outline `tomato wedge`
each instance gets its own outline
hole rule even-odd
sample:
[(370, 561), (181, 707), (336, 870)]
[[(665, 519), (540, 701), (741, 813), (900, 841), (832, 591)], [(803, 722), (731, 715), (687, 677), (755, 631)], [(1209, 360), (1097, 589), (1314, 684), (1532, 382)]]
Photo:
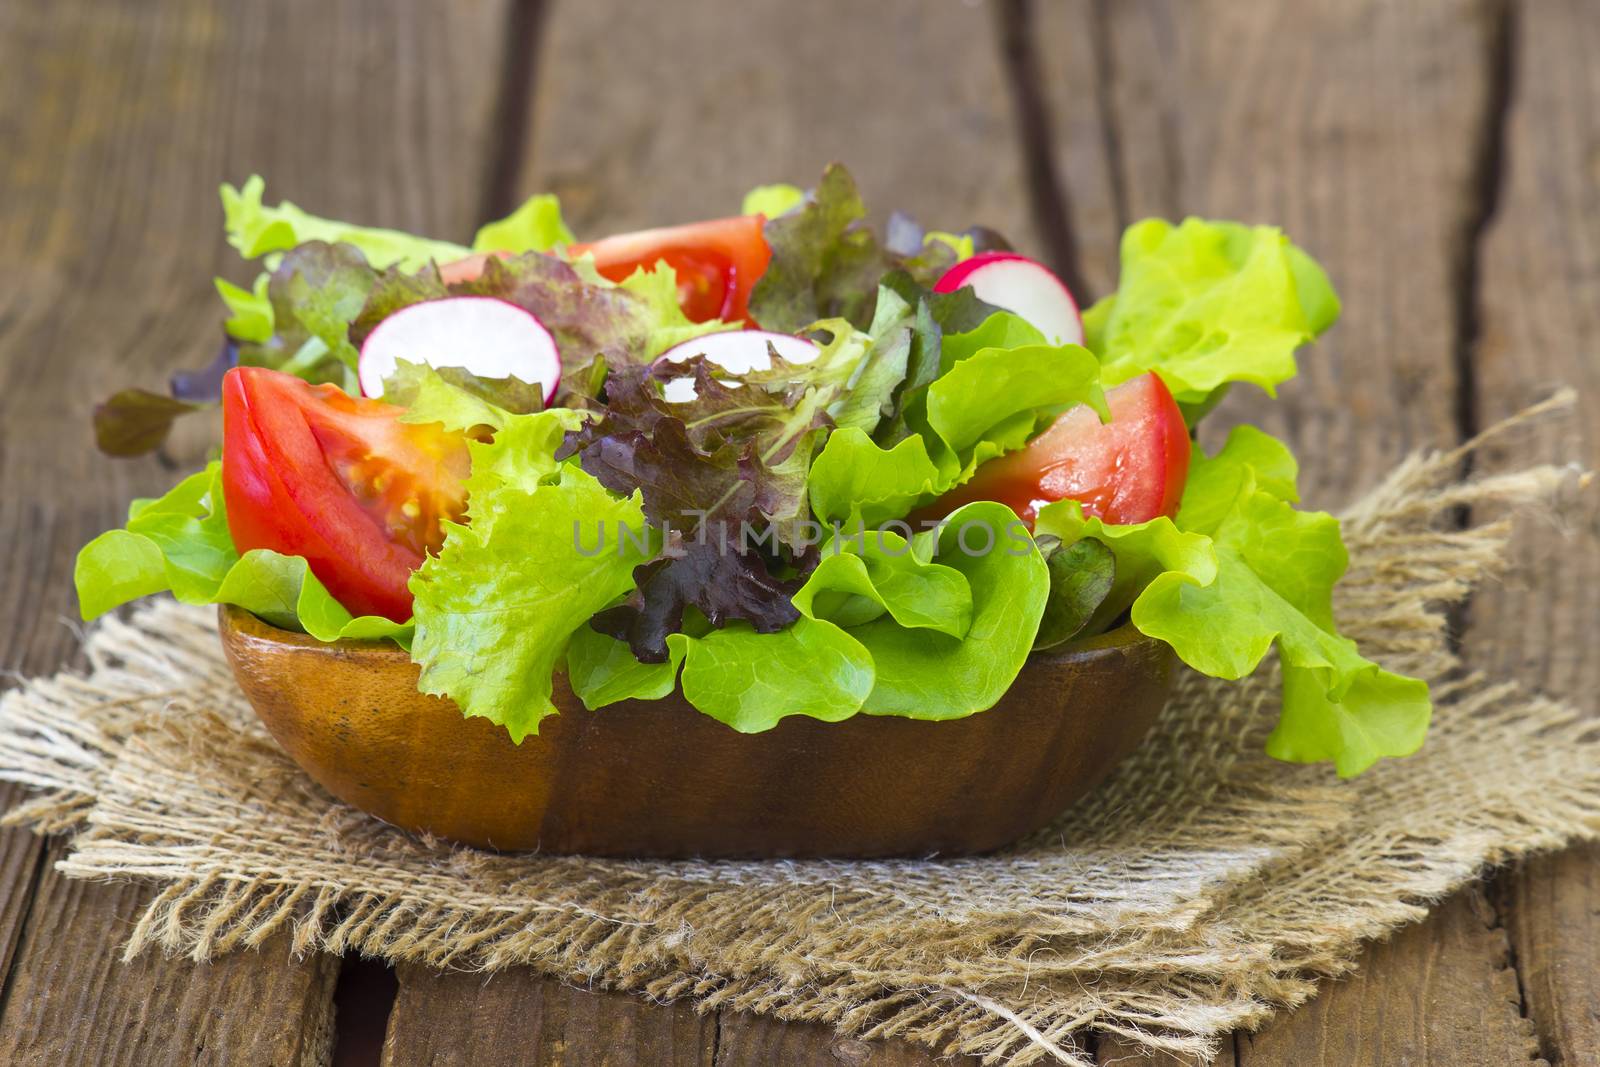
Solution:
[[(633, 232), (569, 246), (567, 251), (573, 258), (592, 253), (597, 271), (608, 280), (620, 283), (640, 268), (650, 269), (663, 259), (675, 270), (680, 307), (691, 321), (702, 322), (714, 319), (758, 325), (748, 312), (749, 294), (766, 269), (772, 253), (763, 236), (764, 215), (749, 215)], [(490, 254), (509, 258), (511, 252), (476, 253), (440, 267), (441, 276), (447, 285), (474, 280), (480, 275)]]
[(676, 271), (680, 306), (691, 321), (702, 322), (717, 318), (730, 322), (742, 321), (755, 326), (748, 314), (748, 299), (752, 288), (765, 271), (772, 253), (763, 236), (764, 216), (747, 215), (634, 232), (569, 246), (571, 256), (593, 254), (599, 274), (618, 283), (640, 268), (650, 269), (663, 259)]
[(973, 478), (918, 512), (917, 519), (940, 519), (963, 504), (978, 500), (994, 500), (1010, 506), (1031, 527), (1040, 507), (1057, 500), (1072, 499), (1082, 502), (1086, 514), (1100, 516), (1106, 523), (1135, 524), (1163, 515), (1175, 516), (1182, 495), (1190, 459), (1190, 439), (1180, 408), (1163, 382), (1152, 371), (1108, 391), (1107, 400), (1112, 419), (1103, 425), (1094, 411), (1082, 405), (1067, 411), (1022, 449), (980, 465)]
[(306, 558), (313, 573), (349, 611), (405, 621), (413, 612), (408, 577), (443, 540), (442, 520), (459, 518), (465, 509), (464, 480), (471, 466), (464, 436), (436, 426), (399, 423), (403, 407), (349, 396), (332, 385), (314, 386), (289, 374), (262, 368), (231, 369), (223, 379), (224, 435), (222, 481), (230, 531), (237, 550), (266, 549)]

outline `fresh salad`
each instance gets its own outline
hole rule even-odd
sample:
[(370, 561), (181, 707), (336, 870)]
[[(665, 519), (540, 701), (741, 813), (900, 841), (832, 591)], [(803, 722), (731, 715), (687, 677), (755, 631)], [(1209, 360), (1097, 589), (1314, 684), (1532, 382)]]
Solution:
[(1253, 426), (1236, 427), (1213, 455), (1193, 443), (1195, 426), (1235, 382), (1272, 392), (1297, 373), (1295, 351), (1333, 324), (1340, 305), (1322, 269), (1275, 228), (1196, 219), (1139, 222), (1123, 236), (1119, 290), (1082, 311), (1062, 281), (989, 230), (927, 231), (900, 214), (875, 230), (847, 170), (834, 164), (809, 192), (782, 185), (755, 189), (737, 217), (577, 242), (551, 196), (537, 196), (464, 246), (317, 218), (288, 203), (266, 204), (260, 178), (222, 190), (229, 242), (262, 270), (248, 290), (219, 280), (227, 341), (212, 367), (174, 376), (171, 395), (125, 390), (96, 409), (96, 434), (108, 453), (155, 449), (176, 417), (220, 403), (224, 429), (221, 457), (159, 498), (134, 501), (125, 524), (82, 549), (74, 575), (85, 619), (163, 590), (186, 604), (231, 604), (326, 642), (355, 637), (398, 642), (420, 666), (420, 688), (503, 725), (519, 743), (553, 713), (558, 673), (589, 709), (681, 691), (696, 709), (742, 732), (764, 731), (788, 714), (835, 721), (861, 714), (952, 720), (993, 707), (1035, 650), (1063, 647), (1126, 624), (1169, 645), (1195, 671), (1233, 680), (1254, 672), (1276, 647), (1284, 701), (1267, 749), (1284, 761), (1331, 761), (1343, 776), (1420, 746), (1431, 714), (1427, 685), (1371, 663), (1336, 628), (1330, 593), (1348, 563), (1335, 517), (1297, 508), (1296, 461), (1283, 444)]

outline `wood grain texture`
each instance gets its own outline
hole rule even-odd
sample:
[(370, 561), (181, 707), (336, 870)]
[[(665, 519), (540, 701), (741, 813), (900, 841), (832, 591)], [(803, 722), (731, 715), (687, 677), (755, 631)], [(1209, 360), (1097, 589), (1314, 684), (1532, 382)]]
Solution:
[[(505, 6), (480, 0), (450, 5), (309, 1), (267, 6), (179, 0), (69, 3), (0, 5), (0, 189), (0, 447), (0, 668), (31, 674), (54, 670), (76, 652), (71, 563), (81, 543), (122, 518), (129, 498), (161, 491), (201, 461), (210, 440), (195, 432), (160, 457), (114, 462), (95, 454), (88, 423), (92, 403), (122, 386), (159, 387), (174, 368), (208, 361), (218, 340), (221, 311), (209, 279), (219, 269), (241, 281), (251, 274), (224, 244), (216, 185), (259, 171), (269, 176), (269, 193), (330, 215), (464, 238), (476, 223), (496, 88), (494, 63)], [(0, 923), (32, 897), (26, 925), (11, 963), (0, 1023), (0, 1063), (320, 1063), (326, 1052), (336, 960), (291, 961), (281, 944), (202, 967), (152, 956), (125, 967), (116, 961), (124, 933), (149, 890), (34, 879), (36, 867), (5, 838)]]
[[(35, 881), (46, 846), (46, 840), (22, 828), (0, 829), (0, 988), (3, 988), (4, 976), (9, 974), (33, 895)], [(8, 810), (26, 796), (25, 788), (14, 783), (2, 783), (0, 787), (0, 811)], [(0, 1011), (3, 1011), (4, 996), (0, 994)]]
[[(1307, 498), (1326, 508), (1350, 500), (1411, 448), (1455, 440), (1457, 291), (1481, 180), (1478, 148), (1489, 112), (1493, 12), (1484, 0), (1339, 0), (1278, 4), (1145, 0), (1099, 4), (1084, 1), (1037, 5), (1038, 35), (1053, 106), (1060, 174), (1073, 181), (1074, 217), (1088, 277), (1105, 290), (1114, 286), (1114, 249), (1123, 225), (1143, 217), (1198, 215), (1279, 225), (1325, 265), (1345, 302), (1346, 315), (1325, 340), (1301, 358), (1302, 375), (1269, 403), (1254, 389), (1238, 388), (1205, 428), (1204, 441), (1213, 444), (1234, 421), (1251, 421), (1290, 441), (1305, 467)], [(1103, 191), (1104, 174), (1117, 186)]]
[[(1577, 388), (1577, 412), (1507, 438), (1483, 458), (1490, 470), (1539, 461), (1600, 466), (1600, 313), (1595, 280), (1600, 277), (1600, 75), (1593, 58), (1600, 45), (1600, 11), (1591, 3), (1540, 0), (1516, 5), (1510, 66), (1515, 83), (1509, 99), (1500, 196), (1485, 233), (1478, 291), (1478, 338), (1473, 350), (1475, 422), (1484, 427), (1564, 385)], [(1472, 665), (1523, 681), (1595, 713), (1600, 680), (1595, 631), (1600, 615), (1600, 488), (1599, 484), (1575, 495), (1565, 513), (1552, 521), (1524, 520), (1515, 541), (1511, 570), (1504, 580), (1479, 592), (1471, 604), (1464, 647)], [(1529, 863), (1502, 876), (1502, 907), (1542, 1050), (1563, 1065), (1600, 1065), (1600, 916), (1600, 848), (1590, 846)]]
[(1291, 1015), (1276, 1020), (1257, 1034), (1238, 1037), (1239, 1067), (1290, 1065), (1294, 1067), (1349, 1067), (1357, 1064), (1456, 1067), (1522, 1064), (1537, 1061), (1532, 1025), (1518, 1015), (1518, 983), (1493, 911), (1475, 888), (1452, 897), (1424, 923), (1399, 931), (1391, 941), (1374, 946), (1364, 956), (1360, 969), (1348, 978), (1327, 983), (1317, 997)]
[(831, 159), (847, 163), (878, 219), (895, 209), (911, 212), (927, 225), (958, 230), (978, 221), (999, 229), (1022, 247), (1036, 249), (1008, 92), (995, 45), (993, 5), (887, 0), (866, 4), (837, 0), (749, 0), (736, 4), (631, 4), (618, 0), (554, 0), (539, 61), (532, 136), (520, 190), (558, 192), (569, 221), (580, 236), (735, 214), (745, 191), (759, 182), (813, 183)]
[(689, 1004), (658, 1005), (636, 996), (579, 990), (519, 968), (491, 974), (456, 972), (443, 973), (404, 965), (397, 970), (400, 990), (391, 1012), (383, 1059), (385, 1067), (627, 1067), (637, 1064), (664, 1067), (714, 1067), (718, 1024), (714, 1015), (697, 1015)]
[(974, 1057), (935, 1058), (924, 1048), (901, 1041), (864, 1041), (842, 1037), (825, 1025), (785, 1023), (769, 1018), (740, 1013), (725, 1013), (721, 1021), (715, 1067), (905, 1067), (974, 1067), (979, 1061)]
[(1591, 844), (1552, 855), (1538, 857), (1508, 872), (1503, 878), (1505, 892), (1498, 901), (1511, 939), (1529, 1017), (1534, 1020), (1542, 1054), (1560, 1067), (1595, 1067), (1600, 1064), (1600, 846)]
[(147, 1067), (154, 1064), (237, 1064), (246, 1067), (315, 1067), (326, 1062), (333, 1026), (331, 999), (338, 968), (337, 958), (322, 955), (298, 962), (289, 958), (287, 935), (276, 936), (258, 950), (243, 950), (199, 966), (150, 954), (127, 964), (120, 959), (121, 942), (154, 890), (137, 884), (100, 885), (68, 880), (51, 870), (45, 874), (35, 897), (0, 1027), (0, 1062), (19, 1067), (93, 1064), (97, 1067)]

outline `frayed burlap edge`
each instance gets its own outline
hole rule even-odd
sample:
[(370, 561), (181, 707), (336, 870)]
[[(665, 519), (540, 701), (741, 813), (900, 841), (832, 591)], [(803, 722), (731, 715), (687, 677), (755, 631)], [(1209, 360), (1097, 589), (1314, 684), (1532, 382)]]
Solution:
[[(999, 857), (945, 864), (608, 865), (574, 858), (493, 857), (405, 837), (332, 803), (293, 769), (234, 698), (196, 683), (221, 662), (209, 624), (191, 611), (164, 604), (90, 640), (90, 678), (35, 681), (0, 702), (0, 775), (27, 782), (42, 794), (16, 816), (48, 829), (83, 827), (61, 869), (71, 876), (148, 877), (167, 883), (128, 941), (200, 959), (289, 930), (296, 951), (350, 949), (394, 959), (487, 969), (522, 963), (576, 982), (832, 1024), (859, 1037), (900, 1036), (991, 1061), (1086, 1063), (1075, 1037), (1088, 1028), (1118, 1033), (1150, 1048), (1206, 1056), (1219, 1035), (1310, 997), (1317, 978), (1345, 970), (1358, 943), (1425, 914), (1426, 905), (1492, 863), (1600, 831), (1598, 729), (1570, 708), (1465, 676), (1446, 640), (1442, 609), (1500, 566), (1509, 520), (1455, 529), (1447, 524), (1463, 506), (1476, 514), (1551, 499), (1572, 479), (1551, 467), (1459, 483), (1465, 450), (1413, 457), (1345, 516), (1353, 565), (1336, 605), (1369, 654), (1435, 685), (1436, 723), (1424, 752), (1339, 786), (1315, 769), (1285, 767), (1258, 756), (1270, 720), (1270, 675), (1241, 687), (1186, 676), (1157, 738), (1047, 836)], [(1220, 838), (1248, 828), (1192, 815), (1214, 809), (1311, 815), (1297, 833)], [(1116, 857), (1119, 836), (1137, 828), (1161, 862)], [(1184, 843), (1204, 876), (1183, 880)], [(1516, 780), (1505, 780), (1504, 752), (1518, 752)], [(1180, 795), (1149, 803), (1152, 782)], [(1106, 892), (1120, 878), (1147, 891)]]

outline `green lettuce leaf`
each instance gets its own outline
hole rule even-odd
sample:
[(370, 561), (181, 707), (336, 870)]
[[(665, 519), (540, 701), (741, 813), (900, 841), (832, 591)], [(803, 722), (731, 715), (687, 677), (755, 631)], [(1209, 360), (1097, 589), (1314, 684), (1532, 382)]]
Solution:
[(662, 663), (644, 663), (635, 658), (627, 643), (600, 633), (587, 626), (581, 626), (572, 633), (567, 649), (566, 668), (570, 686), (586, 707), (593, 710), (628, 699), (650, 700), (662, 698), (673, 692), (683, 659), (684, 645), (672, 645), (668, 660)]
[(556, 247), (573, 243), (575, 238), (562, 219), (558, 198), (551, 194), (540, 194), (531, 197), (506, 218), (485, 224), (477, 231), (472, 244), (473, 252), (546, 252)]
[(740, 210), (741, 215), (761, 214), (770, 219), (786, 214), (801, 204), (806, 198), (806, 191), (784, 182), (754, 187), (743, 199)]
[(447, 262), (469, 255), (471, 249), (449, 242), (432, 240), (389, 229), (359, 226), (313, 216), (286, 200), (273, 207), (263, 202), (264, 179), (254, 174), (238, 189), (224, 182), (221, 191), (228, 241), (248, 261), (268, 256), (268, 268), (276, 264), (274, 255), (309, 241), (350, 244), (358, 248), (368, 262), (380, 269), (392, 266), (414, 272), (430, 261)]
[[(633, 570), (651, 554), (617, 533), (623, 526), (639, 532), (645, 525), (639, 494), (619, 499), (574, 464), (555, 461), (554, 447), (576, 413), (552, 411), (511, 417), (488, 442), (471, 442), (472, 472), (468, 480), (468, 523), (446, 525), (445, 545), (412, 576), (416, 631), (412, 656), (422, 667), (420, 689), (455, 700), (467, 716), (482, 716), (505, 726), (516, 742), (537, 731), (540, 720), (557, 710), (551, 701), (553, 671), (565, 660), (570, 637), (596, 613), (633, 588)], [(615, 540), (615, 552), (597, 538), (605, 532)]]
[(999, 503), (979, 502), (960, 507), (939, 530), (917, 535), (914, 541), (942, 564), (966, 577), (972, 600), (972, 620), (960, 638), (935, 629), (907, 627), (888, 614), (844, 631), (869, 651), (877, 680), (862, 708), (863, 712), (927, 719), (957, 718), (990, 709), (1011, 685), (1031, 650), (1050, 590), (1049, 572), (1038, 547), (1012, 511)]
[(1284, 676), (1284, 711), (1267, 749), (1274, 757), (1299, 761), (1332, 760), (1341, 776), (1358, 774), (1380, 758), (1409, 755), (1422, 744), (1431, 710), (1426, 683), (1386, 672), (1360, 655), (1354, 643), (1336, 632), (1330, 592), (1348, 564), (1336, 519), (1323, 513), (1301, 512), (1257, 487), (1247, 476), (1233, 505), (1212, 534), (1219, 569), (1215, 581), (1203, 586), (1178, 571), (1159, 574), (1135, 601), (1131, 618), (1140, 631), (1167, 642), (1192, 667), (1214, 677), (1239, 678), (1253, 671), (1272, 644), (1278, 648)]
[(1201, 586), (1212, 583), (1218, 571), (1214, 545), (1207, 535), (1183, 530), (1165, 515), (1136, 525), (1106, 525), (1098, 516), (1085, 516), (1080, 503), (1064, 499), (1041, 508), (1035, 522), (1036, 537), (1054, 536), (1067, 546), (1086, 538), (1094, 538), (1111, 550), (1114, 560), (1112, 587), (1082, 631), (1087, 635), (1102, 631), (1125, 612), (1157, 576), (1169, 572), (1185, 575)]
[(246, 290), (222, 278), (214, 278), (215, 288), (230, 312), (223, 326), (228, 336), (242, 342), (264, 343), (270, 339), (274, 331), (274, 320), (268, 289), (270, 274), (264, 271), (255, 280), (251, 289)]
[(1189, 218), (1177, 226), (1155, 218), (1132, 225), (1123, 236), (1119, 291), (1095, 304), (1084, 316), (1087, 344), (1103, 360), (1108, 388), (1154, 369), (1182, 404), (1204, 406), (1216, 391), (1235, 381), (1252, 382), (1274, 395), (1276, 386), (1297, 374), (1294, 351), (1326, 329), (1336, 319), (1340, 305), (1322, 269), (1275, 228)]
[(1342, 776), (1356, 775), (1381, 758), (1409, 755), (1423, 742), (1431, 709), (1426, 683), (1388, 672), (1361, 656), (1354, 643), (1338, 633), (1332, 610), (1332, 589), (1348, 564), (1337, 520), (1328, 514), (1294, 510), (1295, 468), (1286, 448), (1256, 428), (1240, 426), (1214, 457), (1196, 454), (1176, 523), (1163, 517), (1137, 526), (1107, 526), (1070, 501), (1041, 509), (1035, 529), (1067, 542), (1090, 536), (1107, 545), (1117, 558), (1114, 588), (1094, 622), (1106, 623), (1105, 610), (1120, 611), (1131, 600), (1131, 619), (1139, 631), (1168, 643), (1188, 665), (1207, 675), (1235, 680), (1254, 671), (1269, 650), (1276, 646), (1283, 671), (1283, 707), (1267, 751), (1277, 758), (1300, 762), (1331, 761)]
[(410, 626), (375, 616), (354, 617), (331, 596), (302, 559), (260, 549), (238, 555), (229, 533), (220, 482), (220, 462), (185, 479), (161, 498), (134, 501), (126, 527), (101, 534), (80, 551), (73, 571), (83, 617), (88, 620), (145, 595), (167, 592), (187, 604), (231, 604), (242, 608), (283, 629), (302, 631), (324, 642), (348, 638), (387, 638), (404, 645), (410, 640)]
[(802, 715), (833, 723), (858, 713), (874, 686), (873, 658), (854, 638), (833, 623), (803, 617), (784, 630), (763, 635), (741, 620), (699, 638), (676, 632), (668, 638), (675, 655), (683, 655), (682, 685), (685, 696), (698, 710), (742, 733), (763, 732), (788, 715)]
[(905, 419), (913, 434), (886, 448), (861, 433), (844, 429), (834, 432), (824, 444), (808, 474), (808, 490), (813, 511), (821, 522), (876, 524), (905, 515), (917, 502), (933, 497), (970, 478), (981, 462), (1022, 446), (1035, 432), (1068, 407), (1083, 402), (1106, 415), (1099, 363), (1089, 351), (1077, 345), (1051, 346), (1038, 342), (1038, 332), (1011, 313), (995, 313), (973, 331), (944, 335), (943, 351), (947, 369), (906, 406)]
[(918, 558), (907, 539), (892, 531), (868, 530), (834, 539), (822, 549), (822, 559), (792, 600), (806, 617), (826, 619), (846, 628), (866, 623), (886, 614), (903, 628), (932, 630), (959, 639), (965, 637), (971, 626), (974, 600), (967, 577), (956, 568)]
[(810, 503), (816, 517), (824, 523), (835, 522), (853, 528), (863, 525), (875, 527), (908, 514), (919, 501), (937, 494), (946, 481), (921, 435), (908, 437), (885, 449), (857, 427), (833, 431), (809, 470), (807, 485)]

